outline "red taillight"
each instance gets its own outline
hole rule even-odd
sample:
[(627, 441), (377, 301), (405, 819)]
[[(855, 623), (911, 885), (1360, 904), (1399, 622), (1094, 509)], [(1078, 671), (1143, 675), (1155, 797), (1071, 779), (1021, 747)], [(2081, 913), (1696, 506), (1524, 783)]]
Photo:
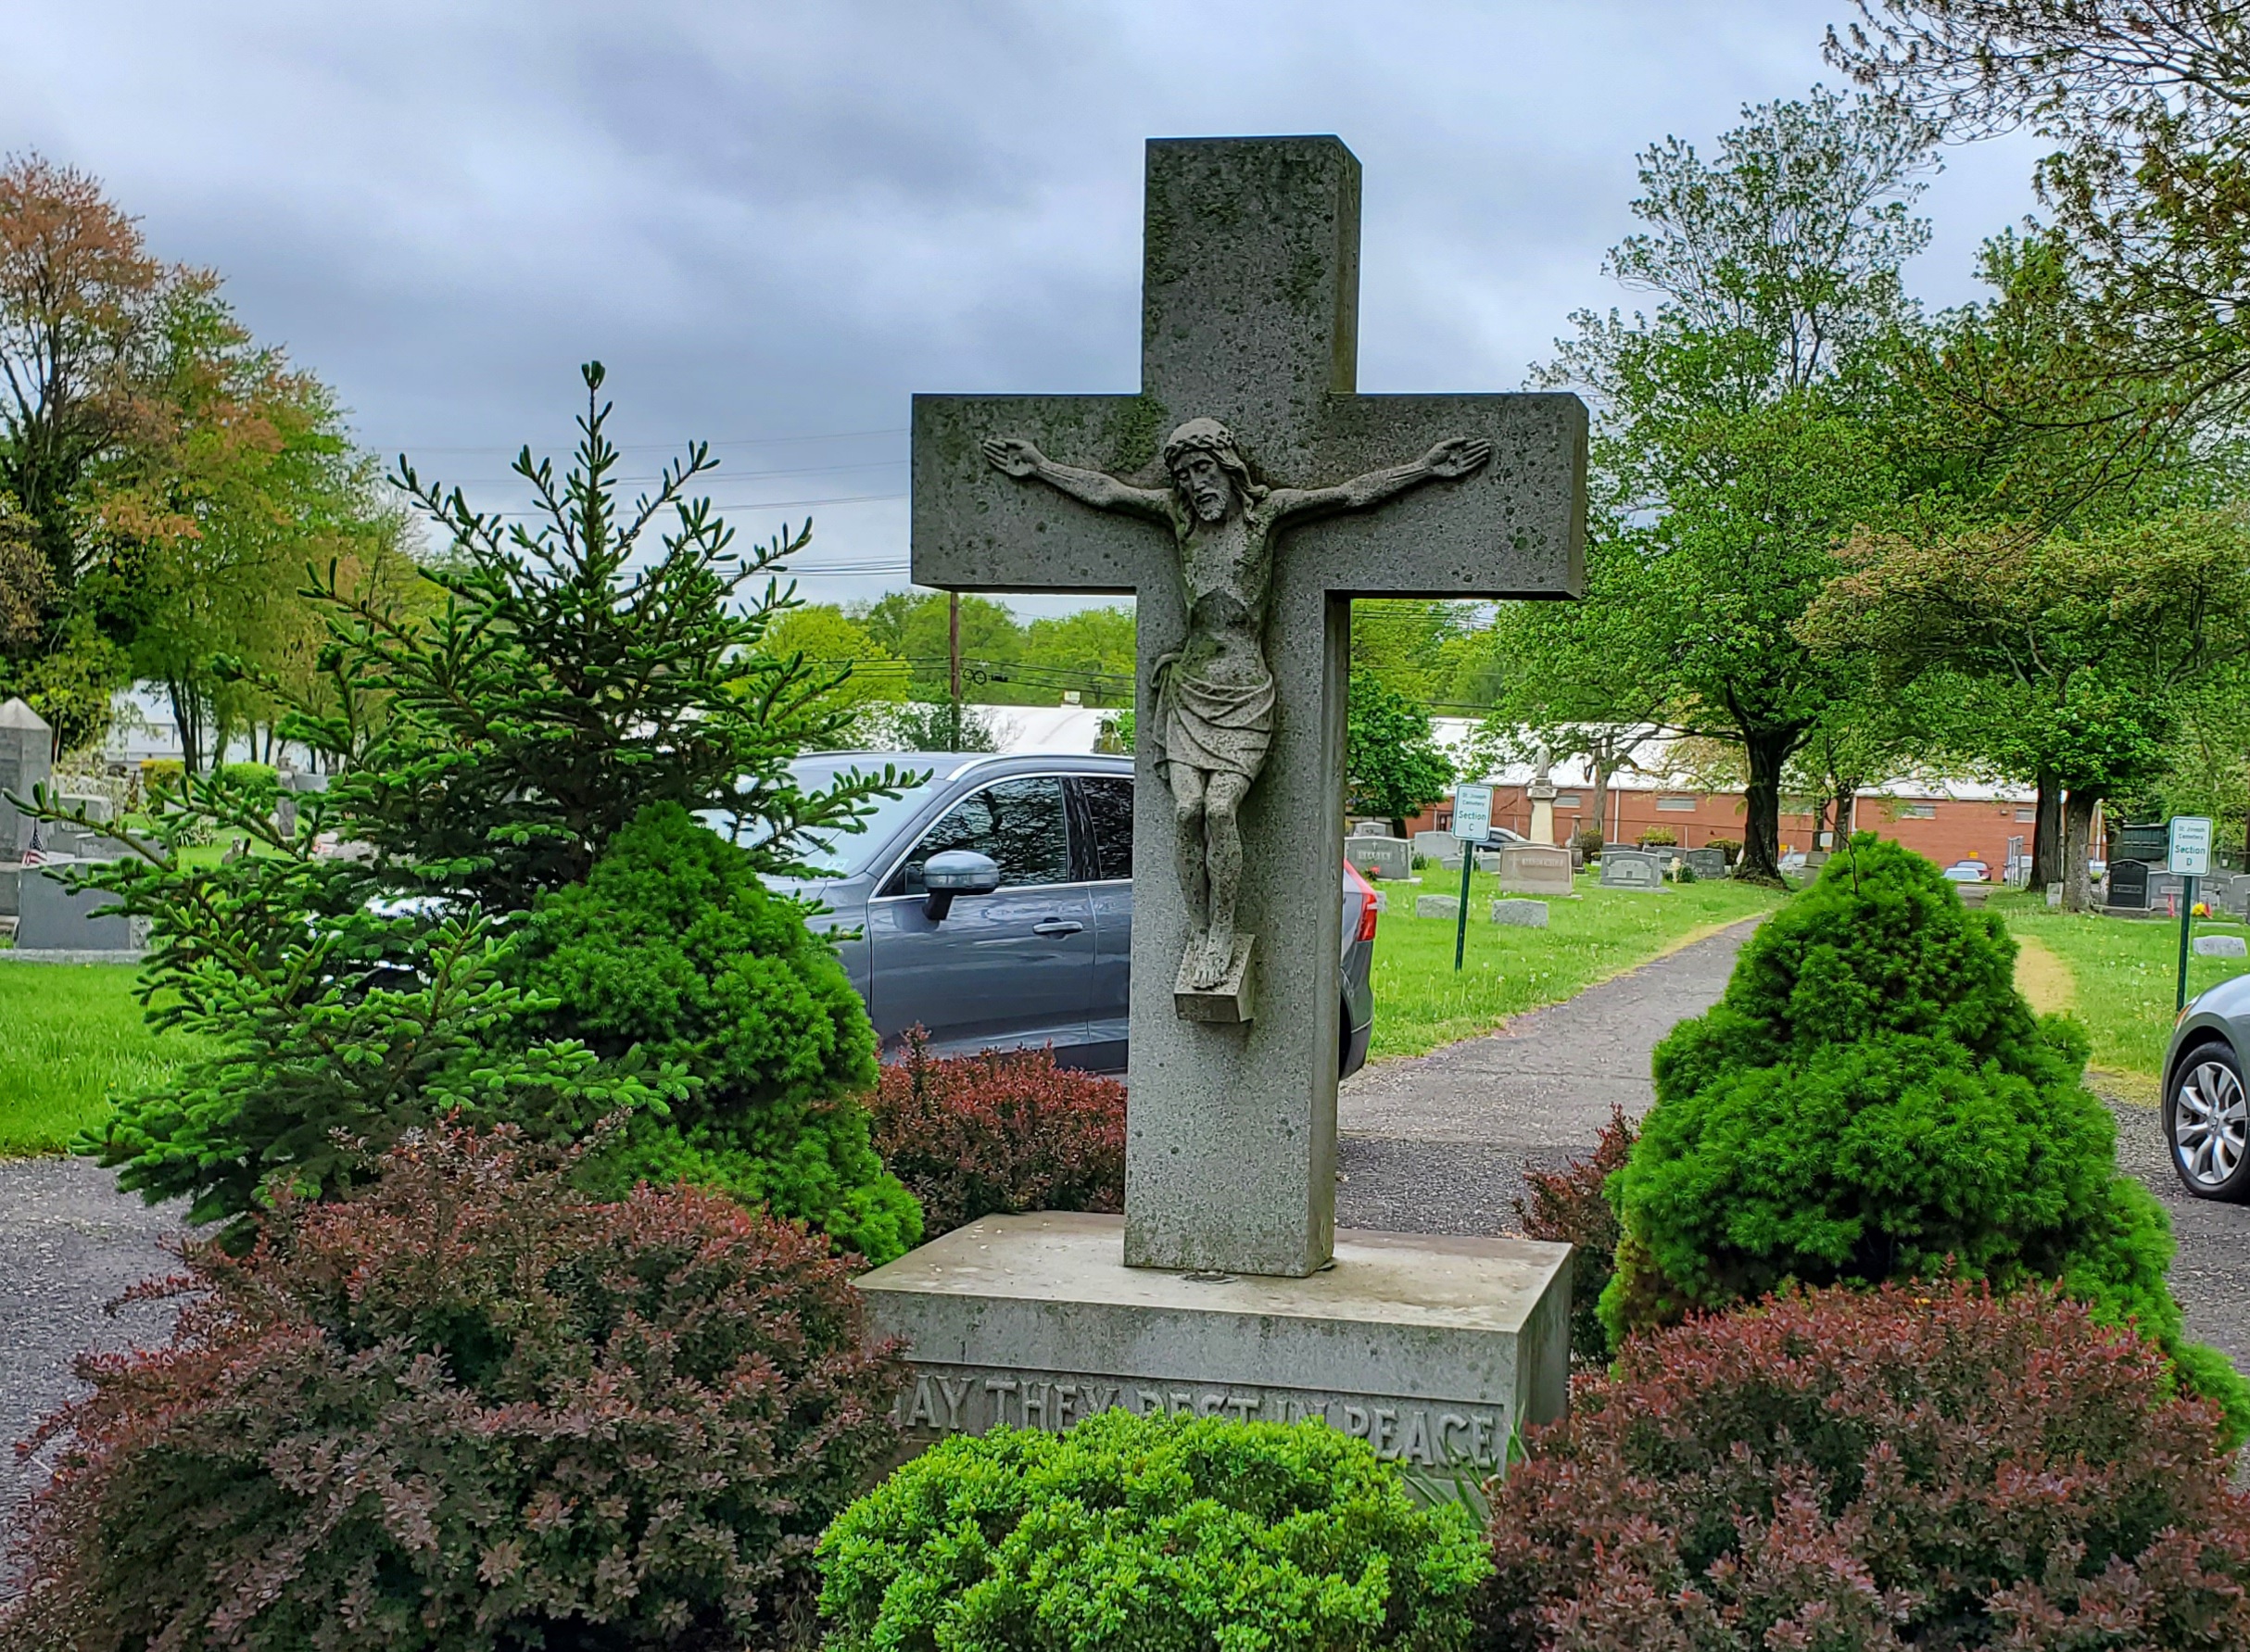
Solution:
[(1361, 902), (1359, 922), (1354, 939), (1356, 943), (1371, 942), (1375, 939), (1378, 915), (1376, 893), (1372, 886), (1356, 865), (1346, 861), (1343, 864), (1345, 872), (1359, 891)]

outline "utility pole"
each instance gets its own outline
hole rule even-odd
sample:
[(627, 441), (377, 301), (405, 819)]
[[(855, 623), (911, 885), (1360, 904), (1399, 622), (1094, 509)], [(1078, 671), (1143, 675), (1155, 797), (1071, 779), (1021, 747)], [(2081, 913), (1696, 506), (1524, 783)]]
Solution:
[(958, 752), (962, 743), (961, 662), (960, 627), (960, 595), (955, 591), (949, 593), (949, 688), (952, 712), (951, 749)]

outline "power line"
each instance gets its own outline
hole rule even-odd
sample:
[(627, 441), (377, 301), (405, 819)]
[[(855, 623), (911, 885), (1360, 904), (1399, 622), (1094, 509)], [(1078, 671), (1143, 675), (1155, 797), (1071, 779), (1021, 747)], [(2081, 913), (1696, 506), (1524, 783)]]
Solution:
[[(909, 461), (902, 458), (842, 465), (741, 472), (711, 471), (699, 473), (697, 480), (706, 480), (713, 484), (760, 478), (803, 476), (902, 467)], [(444, 485), (468, 486), (524, 486), (525, 478), (512, 473), (505, 476), (449, 477)], [(605, 479), (613, 484), (647, 484), (664, 480), (660, 473), (627, 475), (613, 475)]]
[[(891, 436), (908, 434), (909, 427), (891, 427), (882, 429), (777, 436), (712, 440), (703, 445), (714, 448), (776, 446), (813, 442)], [(491, 446), (449, 447), (417, 447), (413, 445), (370, 444), (378, 452), (483, 454), (487, 453), (517, 454), (525, 444)], [(684, 443), (651, 443), (647, 444), (613, 444), (620, 452), (651, 451), (679, 451)]]

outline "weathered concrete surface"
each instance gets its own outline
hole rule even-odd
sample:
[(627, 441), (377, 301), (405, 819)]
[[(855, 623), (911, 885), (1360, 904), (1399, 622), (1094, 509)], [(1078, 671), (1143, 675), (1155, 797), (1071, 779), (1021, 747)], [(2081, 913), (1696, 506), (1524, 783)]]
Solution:
[(918, 1378), (900, 1402), (899, 1421), (923, 1435), (980, 1431), (996, 1425), (1056, 1427), (1110, 1406), (1283, 1420), (1316, 1413), (1371, 1441), (1381, 1455), (1425, 1469), (1500, 1468), (1512, 1429), (1561, 1415), (1568, 1394), (1568, 1247), (1517, 1240), (1339, 1232), (1333, 1267), (1304, 1279), (1126, 1267), (1122, 1217), (1050, 1213), (982, 1218), (858, 1280), (877, 1332), (904, 1338)]

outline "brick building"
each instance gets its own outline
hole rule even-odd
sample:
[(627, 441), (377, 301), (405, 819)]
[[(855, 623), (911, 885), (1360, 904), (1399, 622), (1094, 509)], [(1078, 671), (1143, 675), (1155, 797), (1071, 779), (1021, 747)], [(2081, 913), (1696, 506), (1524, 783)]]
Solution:
[[(1983, 862), (1996, 881), (2004, 874), (2010, 853), (2028, 854), (2034, 830), (2036, 795), (2030, 788), (1975, 781), (1913, 776), (1860, 793), (1855, 802), (1855, 826), (1893, 839), (1943, 866), (1967, 858)], [(1601, 826), (1605, 842), (1635, 842), (1653, 828), (1668, 829), (1683, 849), (1742, 839), (1745, 802), (1741, 791), (1713, 791), (1633, 769), (1612, 777)], [(1553, 767), (1555, 840), (1564, 842), (1594, 820), (1591, 777), (1577, 763), (1557, 763)], [(1529, 767), (1516, 764), (1487, 776), (1495, 786), (1493, 823), (1528, 836), (1531, 816)], [(1814, 850), (1814, 819), (1809, 809), (1791, 809), (1786, 797), (1778, 826), (1784, 852)], [(1447, 802), (1409, 822), (1410, 829), (1445, 829), (1451, 822)], [(1457, 731), (1442, 725), (1438, 733), (1447, 744), (1465, 744), (1470, 725)], [(1643, 752), (1644, 761), (1657, 767), (1655, 756)]]

